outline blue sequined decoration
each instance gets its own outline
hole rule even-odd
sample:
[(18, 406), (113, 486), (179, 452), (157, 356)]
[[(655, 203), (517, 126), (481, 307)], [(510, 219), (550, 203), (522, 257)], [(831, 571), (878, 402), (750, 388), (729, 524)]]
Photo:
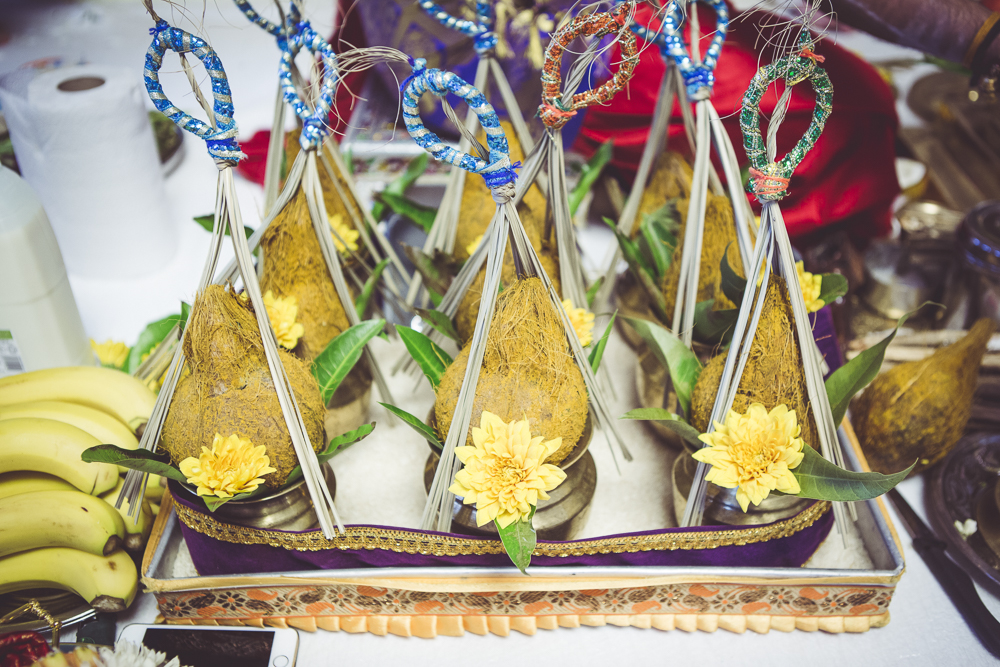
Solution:
[(493, 30), (493, 17), (492, 8), (488, 0), (476, 0), (477, 21), (455, 18), (432, 0), (419, 0), (418, 4), (428, 15), (446, 27), (460, 32), (473, 38), (474, 42), (474, 47), (479, 54), (490, 52), (496, 47), (497, 38)]
[[(715, 79), (714, 71), (728, 30), (729, 14), (724, 0), (700, 0), (715, 10), (717, 19), (715, 32), (700, 64), (695, 64), (684, 42), (681, 27), (683, 20), (680, 6), (676, 1), (670, 5), (662, 22), (660, 31), (656, 32), (633, 22), (630, 29), (644, 40), (654, 42), (659, 46), (664, 57), (671, 57), (676, 64), (684, 80), (687, 94), (690, 100), (707, 99), (711, 94)], [(698, 0), (692, 0), (692, 5)]]
[[(297, 24), (295, 32), (287, 37), (282, 37), (278, 39), (282, 52), (279, 67), (279, 80), (284, 100), (288, 103), (303, 122), (303, 128), (300, 137), (300, 145), (305, 149), (321, 147), (328, 134), (327, 120), (333, 103), (337, 78), (335, 55), (329, 43), (312, 28), (308, 21), (303, 21)], [(301, 99), (292, 79), (291, 68), (294, 57), (302, 48), (321, 58), (323, 64), (322, 85), (313, 110)]]

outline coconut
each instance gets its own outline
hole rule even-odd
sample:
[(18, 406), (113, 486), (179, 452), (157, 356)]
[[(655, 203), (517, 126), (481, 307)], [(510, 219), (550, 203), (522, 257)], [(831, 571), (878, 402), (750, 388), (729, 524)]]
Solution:
[[(721, 290), (721, 261), (729, 247), (728, 260), (736, 275), (744, 276), (744, 270), (738, 248), (732, 207), (727, 197), (708, 193), (699, 273), (697, 302), (714, 299), (713, 310), (731, 309), (736, 306)], [(673, 314), (679, 280), (683, 241), (689, 204), (689, 200), (684, 199), (677, 202), (680, 224), (677, 234), (678, 244), (674, 251), (671, 263), (664, 278), (663, 291), (667, 314)]]
[[(780, 404), (785, 404), (789, 410), (794, 410), (801, 428), (801, 436), (806, 444), (818, 448), (819, 442), (811, 405), (808, 400), (801, 352), (798, 344), (787, 287), (783, 278), (771, 275), (759, 322), (732, 408), (736, 412), (744, 414), (752, 403), (761, 403), (769, 411)], [(691, 424), (701, 432), (706, 433), (723, 371), (726, 354), (712, 358), (703, 370), (692, 393), (691, 402)]]
[(935, 464), (951, 450), (960, 438), (970, 417), (980, 364), (996, 325), (992, 319), (979, 319), (962, 339), (951, 345), (940, 348), (924, 360), (899, 364), (876, 378), (852, 403), (852, 422), (871, 469), (888, 474), (903, 470), (916, 460), (915, 474)]
[(675, 199), (689, 199), (693, 174), (691, 168), (680, 154), (670, 151), (666, 151), (657, 159), (645, 189), (642, 194), (632, 235), (634, 237), (638, 234), (639, 226), (645, 215), (653, 215), (669, 201)]
[(279, 213), (262, 237), (261, 244), (264, 260), (261, 291), (271, 290), (276, 297), (296, 297), (298, 305), (297, 321), (303, 325), (304, 332), (293, 352), (299, 358), (310, 361), (320, 354), (330, 341), (350, 326), (347, 315), (336, 292), (311, 221), (302, 189)]
[[(196, 300), (188, 321), (184, 342), (184, 350), (191, 372), (179, 381), (164, 424), (160, 445), (170, 455), (175, 466), (188, 457), (198, 457), (203, 447), (210, 447), (217, 433), (227, 437), (233, 433), (248, 439), (256, 446), (264, 445), (271, 465), (277, 471), (263, 477), (269, 489), (281, 486), (298, 462), (287, 428), (268, 366), (255, 315), (250, 305), (222, 286), (210, 285)], [(325, 444), (323, 420), (325, 412), (318, 385), (306, 363), (284, 350), (278, 352), (302, 415), (310, 443), (319, 452)]]
[[(478, 425), (484, 408), (506, 421), (529, 419), (531, 433), (549, 440), (562, 437), (561, 447), (546, 461), (558, 464), (573, 450), (583, 433), (588, 411), (588, 397), (583, 377), (573, 358), (560, 319), (539, 278), (516, 280), (499, 294), (486, 345), (486, 349), (472, 410), (472, 425)], [(435, 412), (438, 431), (444, 440), (451, 424), (468, 363), (469, 349), (467, 345), (444, 373), (438, 388)]]

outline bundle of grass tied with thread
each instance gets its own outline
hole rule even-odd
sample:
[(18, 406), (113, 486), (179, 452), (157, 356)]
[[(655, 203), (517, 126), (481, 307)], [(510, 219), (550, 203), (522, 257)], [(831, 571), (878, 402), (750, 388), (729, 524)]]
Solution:
[[(184, 337), (184, 350), (191, 372), (178, 382), (163, 428), (160, 445), (177, 465), (187, 457), (198, 457), (205, 443), (211, 443), (216, 433), (226, 434), (237, 433), (257, 445), (264, 445), (274, 471), (263, 478), (269, 488), (279, 488), (298, 463), (291, 439), (285, 426), (273, 379), (269, 371), (260, 332), (250, 303), (242, 299), (229, 287), (210, 285), (196, 298)], [(323, 419), (325, 412), (318, 385), (305, 362), (283, 350), (278, 351), (314, 451), (320, 451), (325, 445)]]
[[(547, 439), (562, 438), (562, 447), (545, 460), (557, 465), (574, 449), (583, 433), (588, 411), (588, 396), (583, 376), (575, 362), (559, 317), (540, 278), (521, 278), (508, 285), (498, 297), (486, 341), (486, 347), (472, 408), (472, 423), (478, 423), (483, 410), (487, 409), (507, 422), (528, 418), (533, 430), (545, 434)], [(443, 374), (437, 393), (435, 412), (438, 432), (444, 438), (450, 429), (469, 358), (469, 347), (465, 347)]]

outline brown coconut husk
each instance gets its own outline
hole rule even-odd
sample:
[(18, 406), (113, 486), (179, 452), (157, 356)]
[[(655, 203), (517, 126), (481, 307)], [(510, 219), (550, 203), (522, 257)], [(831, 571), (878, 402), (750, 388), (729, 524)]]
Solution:
[(298, 304), (297, 321), (303, 325), (304, 332), (293, 352), (299, 358), (311, 361), (322, 352), (330, 341), (351, 325), (332, 281), (309, 214), (304, 193), (301, 189), (276, 217), (261, 239), (264, 267), (260, 285), (262, 293), (271, 290), (276, 297), (296, 297)]
[(912, 474), (916, 474), (940, 461), (955, 445), (962, 436), (970, 416), (980, 365), (988, 343), (996, 327), (993, 319), (979, 319), (962, 339), (951, 345), (940, 348), (924, 360), (902, 363), (876, 378), (852, 403), (852, 422), (871, 469), (887, 474), (900, 471), (917, 461)]
[[(583, 377), (572, 356), (561, 321), (539, 277), (514, 281), (499, 295), (486, 344), (486, 349), (472, 410), (472, 425), (479, 425), (483, 409), (494, 413), (506, 422), (528, 418), (532, 435), (541, 435), (547, 440), (562, 437), (561, 448), (546, 461), (558, 464), (573, 450), (583, 433), (588, 411), (588, 397)], [(468, 363), (469, 348), (465, 347), (444, 373), (438, 388), (435, 409), (438, 431), (442, 439), (447, 437)]]
[[(720, 263), (729, 247), (728, 260), (730, 265), (738, 275), (744, 276), (745, 272), (738, 249), (736, 231), (731, 203), (727, 197), (707, 193), (706, 215), (699, 272), (697, 302), (715, 298), (713, 310), (733, 309), (735, 305), (721, 290), (721, 278)], [(689, 204), (689, 200), (685, 199), (677, 202), (680, 225), (677, 233), (678, 245), (673, 254), (672, 261), (664, 278), (663, 293), (666, 304), (665, 310), (668, 315), (674, 312), (679, 280), (683, 241)]]
[[(806, 444), (818, 449), (819, 443), (812, 407), (808, 400), (802, 355), (798, 344), (788, 292), (784, 279), (771, 274), (759, 322), (732, 408), (736, 413), (745, 413), (752, 403), (761, 403), (769, 411), (780, 404), (785, 404), (789, 410), (794, 410), (801, 428), (801, 436)], [(692, 393), (691, 406), (691, 424), (702, 433), (707, 432), (712, 410), (724, 368), (726, 354), (715, 356), (704, 368)]]
[(641, 198), (632, 232), (632, 238), (636, 237), (639, 232), (639, 225), (645, 216), (654, 214), (669, 201), (675, 199), (682, 199), (687, 200), (690, 196), (693, 172), (691, 167), (680, 154), (670, 151), (665, 151), (657, 160)]
[[(278, 400), (276, 390), (267, 363), (256, 319), (249, 302), (244, 302), (229, 289), (216, 285), (209, 285), (205, 292), (197, 297), (185, 331), (184, 350), (191, 372), (179, 381), (164, 424), (160, 446), (169, 453), (175, 466), (188, 457), (198, 457), (203, 447), (211, 447), (216, 432), (226, 437), (235, 434), (248, 439), (256, 446), (265, 445), (271, 466), (277, 471), (264, 477), (265, 484), (272, 489), (282, 485), (298, 462)], [(310, 443), (317, 452), (325, 446), (324, 420), (325, 410), (318, 386), (306, 363), (283, 350), (278, 351), (302, 415)]]

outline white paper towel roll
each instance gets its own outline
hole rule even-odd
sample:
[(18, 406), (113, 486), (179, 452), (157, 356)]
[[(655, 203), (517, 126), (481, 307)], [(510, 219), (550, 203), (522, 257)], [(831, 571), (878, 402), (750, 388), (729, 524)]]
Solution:
[(137, 72), (122, 67), (98, 64), (62, 68), (38, 74), (29, 70), (13, 72), (0, 79), (0, 99), (22, 175), (40, 197), (56, 235), (69, 273), (83, 277), (117, 279), (155, 272), (171, 260), (177, 250), (177, 233), (169, 211), (154, 138), (143, 101), (144, 92)]

